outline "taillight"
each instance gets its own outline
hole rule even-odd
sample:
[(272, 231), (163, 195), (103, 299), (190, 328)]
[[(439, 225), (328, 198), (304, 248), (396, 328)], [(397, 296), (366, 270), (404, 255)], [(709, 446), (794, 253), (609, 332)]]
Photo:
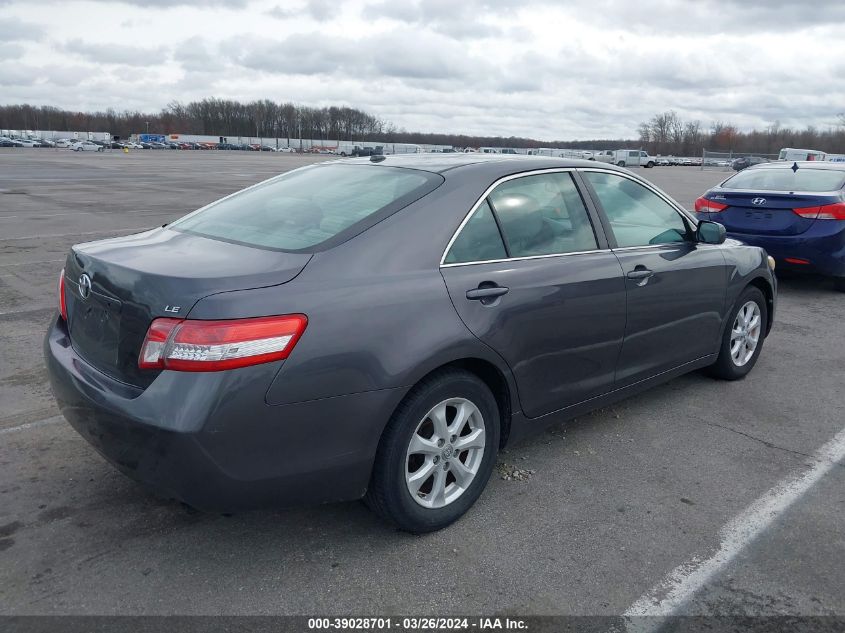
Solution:
[(65, 280), (65, 272), (63, 268), (59, 276), (58, 288), (58, 294), (60, 314), (63, 320), (67, 321), (67, 307), (66, 303)]
[(802, 217), (813, 219), (840, 220), (845, 220), (845, 201), (831, 204), (819, 206), (798, 208), (793, 209), (793, 212)]
[(715, 213), (723, 211), (729, 205), (716, 202), (700, 196), (694, 203), (695, 213)]
[(155, 319), (150, 326), (141, 349), (138, 366), (143, 369), (165, 369), (179, 371), (219, 371), (286, 359), (307, 326), (307, 317), (301, 314), (288, 315), (246, 319), (210, 321), (163, 318)]

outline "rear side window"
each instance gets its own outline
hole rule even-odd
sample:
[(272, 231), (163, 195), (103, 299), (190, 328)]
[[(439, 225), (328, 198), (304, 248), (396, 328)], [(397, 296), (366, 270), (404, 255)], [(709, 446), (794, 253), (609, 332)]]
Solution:
[(740, 172), (723, 183), (721, 187), (733, 189), (744, 189), (764, 191), (816, 192), (836, 191), (845, 187), (845, 172), (836, 170), (816, 169), (805, 167), (801, 167), (794, 172), (789, 168), (759, 168)]
[(170, 228), (216, 239), (276, 250), (301, 250), (315, 247), (357, 227), (362, 229), (406, 205), (436, 188), (442, 181), (441, 176), (421, 171), (371, 165), (326, 165), (294, 171), (210, 205), (171, 224)]
[(444, 261), (445, 264), (456, 263), (478, 262), (502, 259), (506, 258), (506, 251), (497, 225), (486, 199), (476, 210), (464, 226), (453, 243)]
[(492, 192), (489, 199), (498, 219), (511, 257), (519, 257), (570, 253), (597, 249), (597, 242), (586, 209), (570, 174), (565, 171), (519, 178), (504, 182)]

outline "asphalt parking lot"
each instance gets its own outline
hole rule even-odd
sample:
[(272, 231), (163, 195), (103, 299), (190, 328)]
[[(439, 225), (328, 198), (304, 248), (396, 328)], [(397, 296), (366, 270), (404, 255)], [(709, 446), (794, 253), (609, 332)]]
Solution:
[[(747, 379), (729, 384), (696, 373), (539, 435), (507, 450), (483, 497), (462, 521), (439, 533), (416, 537), (387, 528), (359, 503), (222, 516), (190, 513), (176, 503), (154, 498), (106, 464), (56, 413), (41, 357), (41, 339), (54, 310), (56, 279), (68, 248), (74, 243), (137, 231), (162, 224), (223, 195), (316, 158), (248, 152), (147, 152), (74, 154), (63, 150), (0, 150), (0, 614), (542, 614), (619, 615), (676, 595), (679, 613), (730, 615), (845, 615), (845, 471), (842, 467), (845, 343), (845, 296), (818, 278), (781, 278), (779, 312), (758, 364)], [(641, 172), (686, 205), (726, 174), (667, 166)], [(673, 573), (702, 563), (705, 572), (695, 576)], [(526, 480), (503, 477), (514, 468), (532, 472)], [(812, 480), (799, 479), (812, 468)]]

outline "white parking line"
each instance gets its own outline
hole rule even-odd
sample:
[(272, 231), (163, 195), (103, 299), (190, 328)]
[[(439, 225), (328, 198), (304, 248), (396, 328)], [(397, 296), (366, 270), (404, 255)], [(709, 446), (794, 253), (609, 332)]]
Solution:
[[(49, 214), (38, 214), (31, 216), (24, 216), (30, 219), (41, 218), (47, 218), (78, 215), (97, 215), (101, 216), (105, 212), (98, 210), (93, 211), (83, 211)], [(132, 210), (108, 214), (110, 218), (125, 214), (141, 214), (153, 216), (160, 215), (178, 214), (178, 212), (168, 211), (133, 210)], [(22, 217), (23, 216), (13, 215), (11, 216), (0, 216), (0, 220)]]
[[(628, 630), (652, 631), (664, 624), (663, 618), (673, 615), (716, 575), (735, 559), (738, 554), (782, 515), (845, 457), (845, 430), (844, 428), (810, 457), (809, 468), (795, 473), (782, 480), (725, 525), (720, 531), (721, 541), (719, 549), (705, 560), (695, 557), (671, 571), (661, 581), (629, 607), (623, 615), (628, 619)], [(636, 616), (654, 616), (646, 620), (637, 620)]]
[(0, 264), (0, 267), (27, 266), (34, 265), (45, 263), (50, 263), (66, 261), (64, 257), (59, 259), (40, 260), (28, 262), (10, 263), (4, 263)]
[(156, 227), (141, 227), (137, 228), (131, 228), (106, 230), (83, 232), (60, 234), (34, 235), (16, 237), (0, 238), (0, 241), (8, 241), (32, 239), (49, 238), (62, 237), (91, 235), (115, 233), (129, 233), (146, 231)]
[(57, 423), (62, 421), (64, 418), (60, 415), (52, 417), (7, 428), (0, 429), (0, 435), (12, 433)]

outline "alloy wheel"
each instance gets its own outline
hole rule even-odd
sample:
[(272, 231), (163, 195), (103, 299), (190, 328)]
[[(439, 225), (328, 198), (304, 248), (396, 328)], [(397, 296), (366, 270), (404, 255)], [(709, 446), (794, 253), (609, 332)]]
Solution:
[(421, 420), (411, 437), (406, 455), (405, 480), (410, 495), (421, 506), (432, 509), (441, 508), (453, 502), (463, 494), (475, 479), (483, 460), (486, 438), (483, 418), (477, 406), (465, 398), (450, 398), (435, 405)]
[(748, 301), (739, 309), (732, 327), (730, 346), (730, 352), (733, 363), (738, 367), (742, 367), (751, 360), (758, 345), (761, 333), (762, 320), (760, 306), (754, 301)]

